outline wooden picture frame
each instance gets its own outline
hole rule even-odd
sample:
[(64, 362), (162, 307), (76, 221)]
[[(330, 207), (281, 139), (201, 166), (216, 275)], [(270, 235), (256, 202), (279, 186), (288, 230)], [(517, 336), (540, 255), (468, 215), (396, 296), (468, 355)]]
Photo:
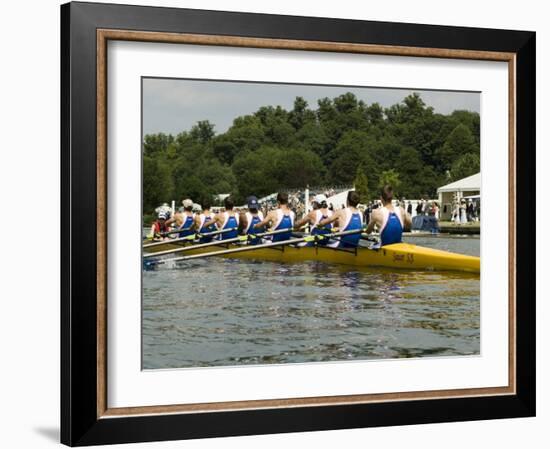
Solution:
[[(61, 265), (61, 441), (69, 445), (82, 445), (367, 427), (450, 421), (535, 416), (535, 234), (530, 223), (516, 215), (517, 200), (521, 197), (522, 207), (532, 209), (535, 204), (535, 34), (530, 32), (360, 21), (86, 3), (69, 3), (61, 7), (61, 88), (62, 196)], [(504, 61), (509, 67), (509, 269), (509, 386), (463, 390), (390, 393), (374, 395), (338, 396), (293, 399), (109, 409), (107, 405), (106, 344), (106, 305), (107, 255), (106, 234), (107, 192), (106, 49), (108, 40), (117, 40), (371, 54)]]

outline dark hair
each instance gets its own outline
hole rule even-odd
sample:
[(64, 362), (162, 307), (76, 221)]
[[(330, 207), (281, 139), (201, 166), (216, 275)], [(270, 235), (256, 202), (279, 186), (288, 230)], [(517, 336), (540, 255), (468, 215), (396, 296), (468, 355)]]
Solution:
[(282, 205), (284, 205), (288, 204), (288, 194), (283, 192), (279, 192), (277, 196), (277, 202)]
[(347, 198), (347, 202), (349, 206), (356, 207), (358, 203), (359, 205), (360, 199), (359, 194), (355, 191), (351, 191), (351, 189), (348, 193)]
[(392, 200), (393, 198), (393, 189), (391, 185), (385, 185), (381, 190), (380, 194), (382, 199), (386, 202), (388, 202)]
[(258, 209), (256, 208), (249, 208), (249, 212), (252, 213), (257, 213), (258, 211)]
[(190, 213), (193, 209), (193, 206), (188, 206), (190, 207), (186, 207), (182, 208), (185, 210), (183, 211), (189, 211)]
[(209, 201), (202, 201), (202, 209), (205, 210), (209, 210), (211, 207), (211, 205)]
[(230, 197), (226, 197), (224, 201), (224, 205), (226, 210), (232, 210), (234, 206), (234, 202), (232, 198)]

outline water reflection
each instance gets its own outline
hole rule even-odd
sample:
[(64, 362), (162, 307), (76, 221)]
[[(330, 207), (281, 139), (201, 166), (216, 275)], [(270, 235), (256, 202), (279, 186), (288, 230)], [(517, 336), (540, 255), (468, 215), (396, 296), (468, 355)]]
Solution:
[(479, 350), (479, 276), (455, 273), (397, 271), (349, 267), (320, 263), (307, 263), (291, 265), (215, 258), (195, 261), (183, 268), (143, 272), (143, 367), (147, 369), (180, 367), (303, 362), (478, 354)]

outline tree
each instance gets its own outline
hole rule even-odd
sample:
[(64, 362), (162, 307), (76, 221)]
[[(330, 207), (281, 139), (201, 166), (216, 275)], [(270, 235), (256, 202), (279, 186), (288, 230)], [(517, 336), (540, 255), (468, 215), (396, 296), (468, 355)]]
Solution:
[(304, 149), (290, 149), (279, 154), (276, 163), (276, 176), (279, 182), (279, 185), (285, 188), (302, 188), (307, 185), (318, 185), (322, 183), (326, 171), (322, 161), (319, 156), (312, 152)]
[(289, 124), (293, 126), (296, 130), (300, 130), (306, 123), (310, 123), (315, 121), (315, 116), (314, 112), (308, 109), (308, 104), (306, 100), (301, 96), (297, 96), (294, 102), (294, 106), (293, 110), (289, 112), (288, 120)]
[(167, 135), (163, 133), (159, 133), (157, 134), (149, 134), (144, 137), (143, 147), (143, 151), (144, 155), (150, 156), (154, 156), (165, 151), (169, 144), (174, 141), (173, 135)]
[(339, 141), (336, 147), (331, 154), (333, 161), (330, 167), (330, 177), (329, 182), (336, 184), (351, 184), (355, 178), (357, 167), (361, 164), (365, 171), (369, 173), (376, 171), (377, 167), (371, 153), (376, 142), (369, 134), (363, 131), (357, 131), (353, 130), (346, 133)]
[(241, 153), (236, 157), (232, 166), (232, 170), (236, 180), (238, 191), (237, 197), (240, 202), (248, 196), (253, 195), (260, 197), (270, 194), (278, 190), (279, 186), (277, 176), (277, 162), (281, 156), (281, 150), (271, 147), (262, 147), (256, 151)]
[(165, 202), (169, 202), (173, 194), (173, 184), (171, 171), (169, 165), (161, 159), (152, 157), (147, 155), (143, 157), (143, 213), (152, 213), (156, 207)]
[(368, 177), (365, 172), (364, 168), (361, 163), (357, 168), (356, 174), (354, 182), (355, 191), (358, 193), (361, 203), (366, 203), (370, 200), (369, 185)]
[(458, 124), (447, 137), (443, 146), (437, 150), (435, 155), (440, 169), (442, 171), (450, 169), (454, 161), (463, 155), (470, 153), (479, 153), (479, 146), (476, 142), (469, 128), (462, 124)]
[(478, 154), (474, 153), (467, 153), (458, 158), (453, 164), (450, 171), (451, 175), (451, 180), (454, 181), (467, 177), (480, 172), (480, 159)]
[(392, 186), (394, 194), (398, 193), (401, 183), (399, 173), (393, 169), (391, 169), (382, 172), (379, 177), (378, 187), (381, 189), (385, 186), (388, 185)]
[(295, 97), (293, 108), (288, 111), (280, 106), (265, 105), (248, 115), (235, 117), (232, 126), (224, 133), (215, 135), (213, 123), (203, 119), (175, 136), (161, 133), (146, 135), (143, 140), (143, 212), (150, 212), (162, 202), (189, 197), (196, 201), (221, 193), (231, 193), (239, 204), (251, 193), (259, 197), (285, 189), (301, 189), (307, 184), (355, 185), (364, 203), (382, 184), (389, 183), (400, 195), (411, 198), (435, 195), (437, 186), (479, 172), (479, 113), (456, 109), (450, 114), (433, 113), (418, 94), (408, 95), (399, 103), (384, 109), (377, 103), (368, 104), (349, 91), (334, 98), (320, 98), (315, 109), (310, 109), (306, 100), (299, 96)]
[(215, 134), (214, 129), (214, 125), (207, 120), (203, 121), (199, 121), (195, 126), (193, 126), (190, 132), (190, 136), (194, 139), (198, 140), (200, 143), (205, 144), (209, 142), (213, 138)]

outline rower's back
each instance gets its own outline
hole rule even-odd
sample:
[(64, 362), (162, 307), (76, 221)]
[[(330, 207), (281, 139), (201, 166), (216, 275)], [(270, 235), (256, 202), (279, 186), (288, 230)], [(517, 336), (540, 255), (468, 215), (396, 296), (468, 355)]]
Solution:
[[(356, 208), (359, 202), (359, 195), (354, 191), (349, 191), (347, 198), (347, 207), (342, 210), (342, 217), (339, 221), (339, 232), (354, 231), (360, 231), (363, 227), (363, 214)], [(361, 236), (361, 232), (342, 236), (340, 238), (339, 248), (358, 248)]]
[[(204, 208), (202, 213), (198, 217), (199, 226), (198, 227), (200, 234), (207, 234), (216, 231), (216, 225), (212, 224), (208, 226), (204, 226), (207, 222), (211, 222), (214, 217), (210, 210), (210, 205), (203, 205)], [(199, 242), (202, 243), (207, 243), (212, 242), (213, 236), (201, 236)]]
[[(244, 230), (244, 234), (252, 236), (265, 232), (265, 227), (256, 228), (255, 226), (262, 221), (264, 217), (262, 212), (252, 208), (247, 212), (245, 213), (246, 221), (246, 226)], [(249, 241), (250, 244), (256, 244), (261, 243), (261, 237), (251, 237)]]
[[(312, 235), (320, 235), (329, 234), (332, 230), (332, 223), (325, 225), (321, 227), (317, 224), (321, 221), (331, 217), (334, 213), (328, 209), (326, 203), (322, 203), (320, 208), (315, 210), (315, 220), (312, 227), (311, 232)], [(322, 239), (317, 241), (317, 244), (321, 245), (325, 245), (328, 243), (328, 239)]]
[(233, 210), (234, 206), (233, 200), (228, 196), (224, 201), (225, 210), (222, 214), (222, 223), (220, 229), (223, 230), (227, 229), (231, 229), (230, 231), (226, 232), (220, 234), (220, 239), (225, 240), (235, 238), (238, 236), (238, 232), (239, 218), (238, 214)]
[(195, 219), (195, 215), (192, 211), (192, 203), (191, 201), (191, 205), (184, 204), (183, 211), (180, 212), (182, 221), (182, 223), (179, 229), (182, 231), (178, 233), (178, 237), (185, 237), (193, 234), (193, 230), (191, 229), (193, 225)]
[(275, 211), (275, 219), (273, 225), (272, 230), (280, 230), (287, 229), (287, 231), (275, 234), (273, 234), (272, 241), (277, 242), (288, 240), (292, 237), (292, 228), (294, 227), (295, 215), (293, 211), (288, 208), (288, 194), (284, 193), (278, 193), (277, 197), (278, 207)]
[(392, 202), (393, 196), (393, 191), (391, 186), (387, 185), (382, 188), (381, 195), (383, 203), (383, 207), (379, 208), (379, 214), (381, 214), (380, 240), (381, 246), (402, 242), (402, 235), (404, 227), (404, 210), (399, 206), (393, 206)]

